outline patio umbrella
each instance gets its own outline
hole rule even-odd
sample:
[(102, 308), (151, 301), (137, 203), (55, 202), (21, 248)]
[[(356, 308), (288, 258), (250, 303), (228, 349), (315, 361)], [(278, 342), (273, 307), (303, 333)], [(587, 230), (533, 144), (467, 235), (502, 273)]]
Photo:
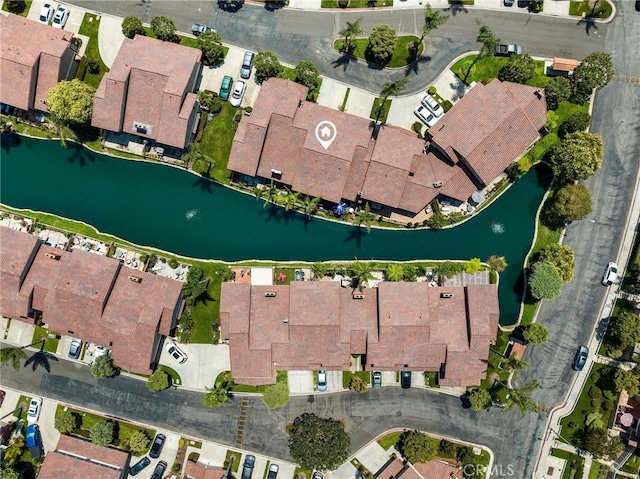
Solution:
[(333, 208), (334, 213), (339, 216), (343, 215), (346, 211), (347, 205), (343, 202), (341, 201), (335, 206)]

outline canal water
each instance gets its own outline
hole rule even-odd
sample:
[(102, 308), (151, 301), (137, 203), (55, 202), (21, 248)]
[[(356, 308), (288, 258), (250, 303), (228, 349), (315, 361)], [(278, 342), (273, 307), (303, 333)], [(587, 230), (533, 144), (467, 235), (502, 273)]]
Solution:
[(123, 160), (97, 154), (74, 144), (64, 150), (58, 142), (3, 136), (0, 172), (0, 201), (9, 206), (47, 212), (83, 221), (106, 233), (112, 234), (137, 244), (152, 246), (190, 257), (232, 261), (252, 259), (304, 261), (370, 259), (393, 260), (487, 258), (491, 253), (505, 256), (509, 266), (501, 276), (500, 293), (501, 325), (513, 324), (517, 320), (520, 298), (517, 285), (525, 256), (531, 246), (535, 223), (535, 215), (546, 187), (538, 169), (534, 169), (521, 179), (494, 203), (468, 222), (448, 230), (371, 230), (315, 219), (273, 206), (263, 207), (263, 202), (200, 178), (181, 170), (156, 164)]

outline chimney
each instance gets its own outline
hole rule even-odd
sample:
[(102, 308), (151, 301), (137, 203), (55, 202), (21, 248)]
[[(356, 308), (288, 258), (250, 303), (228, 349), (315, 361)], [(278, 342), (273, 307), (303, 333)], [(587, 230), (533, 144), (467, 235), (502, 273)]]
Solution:
[(455, 295), (451, 292), (444, 292), (439, 296), (442, 298), (451, 298)]

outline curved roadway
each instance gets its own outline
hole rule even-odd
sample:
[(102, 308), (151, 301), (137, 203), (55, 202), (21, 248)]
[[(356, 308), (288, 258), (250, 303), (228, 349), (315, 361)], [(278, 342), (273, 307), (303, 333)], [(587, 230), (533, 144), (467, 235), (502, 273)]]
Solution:
[[(537, 319), (548, 326), (552, 337), (546, 345), (528, 348), (525, 358), (532, 366), (520, 374), (520, 382), (538, 378), (542, 385), (532, 396), (549, 410), (563, 401), (572, 378), (569, 363), (577, 345), (587, 340), (605, 295), (599, 282), (605, 263), (617, 257), (621, 233), (637, 180), (640, 151), (640, 37), (640, 13), (633, 12), (633, 1), (617, 2), (618, 16), (612, 24), (589, 28), (572, 20), (530, 15), (477, 10), (460, 13), (428, 39), (427, 59), (412, 73), (411, 91), (425, 87), (455, 55), (473, 48), (479, 26), (490, 25), (504, 40), (521, 42), (534, 55), (580, 58), (592, 51), (607, 51), (613, 55), (618, 78), (596, 96), (592, 131), (603, 135), (606, 145), (603, 169), (587, 183), (594, 199), (594, 222), (584, 221), (570, 225), (564, 241), (576, 251), (577, 273), (558, 299), (543, 304)], [(276, 457), (289, 458), (284, 426), (303, 411), (343, 419), (352, 438), (354, 452), (382, 431), (394, 427), (416, 428), (487, 445), (496, 453), (496, 466), (504, 472), (515, 469), (517, 477), (531, 477), (538, 447), (536, 440), (544, 430), (547, 414), (521, 416), (519, 411), (506, 412), (495, 409), (478, 414), (462, 408), (459, 398), (416, 389), (406, 390), (391, 387), (361, 395), (346, 393), (293, 398), (284, 410), (268, 411), (257, 397), (251, 399), (243, 447)], [(335, 66), (338, 56), (331, 53), (330, 41), (347, 21), (363, 15), (365, 31), (378, 23), (389, 23), (400, 32), (414, 33), (420, 25), (420, 10), (394, 10), (354, 13), (281, 10), (270, 12), (261, 7), (246, 5), (235, 13), (224, 12), (210, 2), (154, 2), (145, 15), (146, 3), (75, 1), (83, 7), (120, 16), (137, 15), (149, 21), (152, 16), (163, 14), (173, 18), (180, 30), (188, 31), (192, 22), (211, 23), (228, 42), (254, 49), (273, 49), (284, 62), (295, 63), (302, 58), (316, 62), (323, 74), (376, 92), (383, 82), (405, 72), (374, 71), (359, 63)], [(103, 381), (94, 380), (87, 368), (63, 360), (49, 362), (50, 373), (30, 365), (19, 373), (4, 368), (2, 384), (123, 417), (145, 422), (232, 445), (240, 406), (237, 398), (219, 409), (209, 410), (201, 406), (200, 394), (186, 391), (165, 391), (153, 397), (141, 381), (126, 377)]]

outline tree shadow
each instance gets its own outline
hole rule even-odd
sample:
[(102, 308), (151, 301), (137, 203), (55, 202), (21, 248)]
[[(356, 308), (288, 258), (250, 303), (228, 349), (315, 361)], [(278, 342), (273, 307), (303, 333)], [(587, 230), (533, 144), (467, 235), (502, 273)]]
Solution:
[(431, 61), (432, 57), (427, 55), (421, 56), (405, 67), (404, 75), (407, 76), (411, 74), (411, 73), (418, 74), (419, 70), (419, 64), (425, 64)]
[(198, 187), (204, 192), (211, 194), (213, 194), (213, 182), (206, 178), (202, 177), (198, 177), (198, 179), (191, 185), (194, 187)]
[(260, 216), (266, 214), (265, 223), (267, 223), (273, 220), (278, 223), (283, 223), (286, 225), (294, 219), (296, 213), (291, 210), (287, 211), (283, 208), (272, 203), (270, 203), (260, 212)]
[(199, 303), (203, 303), (203, 305), (207, 305), (210, 302), (214, 302), (216, 301), (214, 297), (209, 294), (208, 289), (207, 291), (206, 289), (204, 293), (194, 300), (193, 304), (194, 306), (198, 304)]
[(72, 155), (68, 159), (68, 163), (73, 163), (77, 161), (80, 167), (85, 167), (88, 161), (91, 162), (95, 162), (95, 157), (91, 154), (85, 148), (80, 145), (73, 143), (70, 147), (73, 151)]
[(368, 234), (365, 227), (358, 226), (354, 226), (349, 228), (346, 236), (344, 241), (345, 243), (350, 242), (354, 242), (359, 249), (361, 247), (362, 239)]
[(447, 8), (443, 10), (448, 12), (452, 15), (450, 16), (455, 16), (460, 13), (469, 13), (469, 11), (465, 6), (464, 4), (452, 4)]
[(242, 8), (244, 4), (244, 0), (218, 0), (217, 4), (220, 9), (226, 12), (233, 13), (237, 12)]
[(24, 368), (31, 364), (32, 371), (36, 371), (39, 366), (43, 367), (48, 373), (51, 371), (50, 362), (49, 364), (50, 359), (51, 359), (57, 362), (59, 360), (54, 356), (48, 354), (44, 349), (45, 340), (43, 339), (41, 342), (41, 349), (35, 353), (29, 358), (24, 362)]
[(337, 59), (332, 62), (335, 68), (343, 67), (343, 71), (346, 71), (350, 63), (357, 63), (358, 59), (354, 56), (344, 53), (337, 58)]
[(8, 153), (9, 153), (12, 148), (19, 148), (22, 142), (20, 135), (11, 132), (9, 133), (3, 133), (0, 138), (0, 144), (2, 149)]
[(592, 17), (585, 17), (580, 19), (577, 23), (578, 26), (582, 24), (586, 25), (585, 26), (585, 31), (588, 37), (589, 35), (590, 37), (590, 30), (592, 29), (596, 31), (598, 31), (599, 30), (594, 18)]
[(282, 9), (286, 6), (284, 1), (276, 0), (266, 0), (264, 6), (265, 10), (269, 12), (274, 12)]

